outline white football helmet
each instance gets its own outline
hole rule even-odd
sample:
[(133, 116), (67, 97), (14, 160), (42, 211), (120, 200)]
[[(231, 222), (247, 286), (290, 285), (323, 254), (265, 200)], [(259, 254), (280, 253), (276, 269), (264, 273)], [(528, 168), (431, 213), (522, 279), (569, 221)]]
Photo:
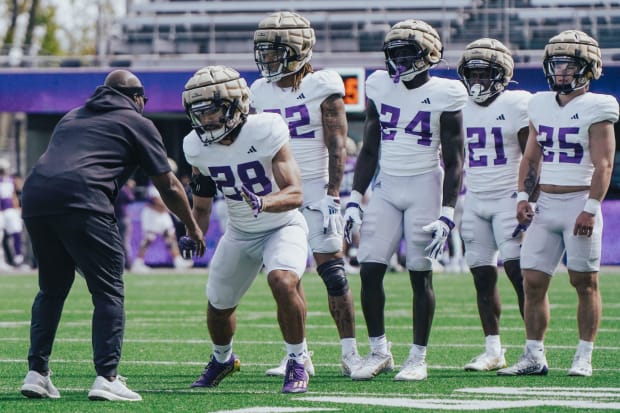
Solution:
[(254, 47), (255, 61), (262, 76), (270, 82), (275, 82), (286, 76), (293, 74), (301, 70), (306, 63), (310, 61), (312, 54), (312, 49), (316, 42), (315, 33), (307, 19), (294, 12), (283, 11), (272, 14), (258, 23), (258, 28), (254, 34)]
[[(543, 66), (546, 78), (551, 90), (564, 94), (586, 87), (592, 79), (598, 79), (602, 72), (602, 58), (598, 42), (584, 32), (577, 30), (566, 30), (551, 38), (545, 48)], [(569, 83), (558, 81), (558, 77), (564, 77), (566, 72), (572, 75), (573, 80)]]
[(397, 83), (401, 80), (408, 81), (439, 63), (443, 55), (443, 47), (439, 36), (436, 30), (424, 21), (418, 20), (407, 20), (394, 24), (385, 37), (383, 47), (385, 58), (386, 67), (391, 78)]
[[(511, 80), (514, 68), (514, 62), (510, 50), (502, 43), (496, 39), (486, 38), (481, 38), (467, 45), (465, 51), (459, 61), (457, 69), (458, 74), (461, 80), (464, 84), (473, 100), (478, 103), (482, 103), (486, 101), (490, 98), (502, 92)], [(477, 73), (476, 80), (472, 78), (472, 70), (485, 71), (486, 75), (480, 76), (480, 72)]]
[[(235, 69), (223, 66), (208, 66), (199, 70), (187, 81), (182, 97), (184, 107), (194, 129), (203, 143), (207, 145), (220, 141), (236, 128), (245, 122), (249, 111), (250, 92), (246, 82)], [(206, 124), (201, 120), (202, 116), (216, 113), (221, 110), (222, 115), (217, 122)]]

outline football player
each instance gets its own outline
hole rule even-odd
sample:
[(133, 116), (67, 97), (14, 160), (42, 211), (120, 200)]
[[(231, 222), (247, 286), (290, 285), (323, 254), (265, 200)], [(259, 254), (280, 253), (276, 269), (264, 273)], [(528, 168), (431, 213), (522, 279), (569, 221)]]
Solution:
[[(329, 70), (314, 71), (310, 63), (315, 42), (315, 33), (307, 19), (293, 12), (276, 12), (262, 20), (254, 34), (255, 61), (262, 77), (251, 85), (251, 106), (258, 112), (276, 112), (287, 122), (291, 137), (291, 147), (301, 172), (304, 200), (301, 210), (309, 227), (309, 243), (318, 273), (326, 286), (330, 313), (335, 322), (341, 342), (341, 373), (348, 376), (360, 363), (355, 336), (354, 309), (353, 299), (345, 273), (341, 207), (339, 195), (347, 156), (346, 152), (347, 122), (343, 98), (345, 94), (343, 80), (337, 72)], [(284, 364), (269, 370), (268, 375), (284, 375)], [(314, 372), (308, 359), (309, 371)]]
[[(441, 255), (446, 240), (454, 224), (454, 208), (461, 184), (463, 156), (462, 109), (467, 101), (467, 93), (460, 81), (431, 76), (429, 70), (442, 60), (443, 48), (437, 31), (423, 20), (406, 20), (393, 25), (385, 37), (384, 47), (386, 70), (377, 70), (367, 78), (366, 89), (368, 98), (363, 143), (356, 165), (352, 195), (345, 211), (345, 238), (350, 241), (361, 225), (361, 236), (358, 257), (361, 264), (362, 306), (370, 342), (371, 353), (364, 358), (361, 367), (351, 374), (353, 380), (368, 380), (395, 367), (385, 333), (384, 316), (385, 294), (383, 288), (383, 280), (390, 259), (404, 235), (406, 243), (406, 263), (413, 292), (413, 341), (409, 354), (395, 380), (422, 380), (427, 377), (426, 352), (435, 306), (432, 278), (432, 263)], [(378, 166), (380, 170), (366, 211), (362, 211), (361, 200)], [(444, 168), (440, 164), (440, 152)]]
[[(221, 380), (239, 369), (239, 360), (233, 352), (232, 343), (236, 325), (236, 307), (264, 265), (269, 285), (277, 304), (277, 317), (286, 346), (288, 356), (282, 393), (298, 393), (307, 391), (308, 377), (304, 364), (307, 357), (304, 346), (306, 308), (299, 287), (306, 263), (307, 249), (307, 226), (298, 208), (303, 204), (300, 175), (289, 146), (289, 131), (281, 116), (270, 113), (249, 115), (249, 89), (244, 79), (233, 69), (221, 66), (208, 66), (197, 71), (187, 82), (183, 94), (183, 103), (194, 130), (184, 138), (183, 147), (185, 156), (195, 173), (192, 186), (194, 216), (206, 233), (217, 186), (224, 196), (228, 211), (228, 223), (211, 261), (206, 291), (208, 300), (207, 311), (207, 325), (213, 344), (213, 354), (202, 375), (193, 383), (191, 387), (216, 387)], [(189, 259), (193, 245), (185, 236), (180, 239), (182, 254)]]
[[(12, 245), (12, 261), (15, 267), (21, 267), (24, 265), (23, 244), (22, 234), (23, 230), (23, 223), (20, 212), (17, 205), (15, 179), (9, 174), (10, 162), (5, 158), (0, 158), (0, 222), (4, 221), (4, 231), (9, 238)], [(2, 237), (3, 233), (0, 237), (0, 248), (2, 248)], [(3, 257), (3, 251), (0, 251), (0, 257)], [(4, 263), (0, 263), (0, 267)]]
[[(601, 52), (597, 41), (585, 33), (577, 30), (567, 30), (551, 38), (544, 50), (543, 69), (551, 91), (537, 93), (531, 99), (528, 106), (529, 124), (529, 136), (519, 171), (517, 206), (517, 218), (521, 224), (531, 223), (521, 249), (521, 265), (524, 279), (526, 343), (524, 353), (515, 365), (498, 371), (498, 375), (546, 375), (548, 370), (543, 341), (550, 320), (549, 303), (547, 294), (551, 279), (564, 253), (571, 285), (575, 288), (578, 300), (577, 317), (579, 340), (572, 365), (568, 372), (569, 376), (592, 376), (592, 352), (601, 318), (602, 306), (598, 282), (601, 253), (603, 221), (601, 205), (610, 183), (615, 151), (614, 123), (619, 119), (618, 101), (612, 96), (589, 92), (590, 83), (600, 77), (602, 72)], [(527, 200), (539, 180), (540, 195), (536, 207), (536, 216)]]
[(499, 40), (487, 38), (482, 38), (468, 44), (458, 64), (458, 74), (468, 91), (470, 97), (463, 111), (463, 121), (466, 151), (465, 168), (468, 186), (465, 198), (461, 232), (465, 245), (465, 256), (472, 273), (477, 296), (477, 304), (486, 344), (484, 352), (465, 365), (465, 371), (488, 371), (506, 367), (505, 351), (501, 346), (499, 331), (501, 304), (497, 283), (498, 273), (497, 265), (498, 251), (507, 275), (516, 292), (520, 311), (523, 317), (523, 293), (522, 278), (519, 260), (521, 236), (513, 237), (513, 232), (518, 224), (515, 214), (519, 162), (527, 140), (528, 130), (527, 105), (531, 96), (529, 92), (518, 90), (504, 90), (512, 79), (514, 64), (511, 53)]

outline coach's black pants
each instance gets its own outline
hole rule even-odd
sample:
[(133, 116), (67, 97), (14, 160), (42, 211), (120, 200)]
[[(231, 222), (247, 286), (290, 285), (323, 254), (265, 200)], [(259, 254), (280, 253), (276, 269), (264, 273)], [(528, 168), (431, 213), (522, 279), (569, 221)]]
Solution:
[(124, 254), (123, 247), (114, 216), (77, 210), (69, 214), (28, 218), (24, 219), (39, 266), (39, 291), (33, 303), (30, 336), (30, 347), (28, 358), (30, 370), (43, 371), (49, 370), (48, 363), (64, 303), (74, 281), (76, 268), (84, 277), (92, 297), (94, 308), (92, 322), (92, 340), (95, 370), (100, 376), (115, 376), (120, 358), (124, 329), (124, 295), (123, 274)]

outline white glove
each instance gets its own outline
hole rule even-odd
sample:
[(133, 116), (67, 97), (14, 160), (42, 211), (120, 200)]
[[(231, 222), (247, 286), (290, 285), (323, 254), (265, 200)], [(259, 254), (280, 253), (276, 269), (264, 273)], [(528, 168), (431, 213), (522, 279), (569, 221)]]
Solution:
[(360, 228), (362, 223), (363, 215), (363, 211), (361, 207), (358, 203), (353, 202), (349, 202), (346, 206), (344, 217), (344, 235), (347, 243), (352, 244), (353, 239), (353, 235), (359, 233)]
[(328, 195), (327, 195), (319, 201), (311, 204), (307, 206), (308, 209), (321, 212), (323, 216), (323, 233), (326, 234), (331, 227), (331, 232), (338, 232), (343, 225), (341, 212), (340, 198)]
[(435, 221), (421, 228), (426, 232), (432, 232), (432, 241), (425, 249), (427, 256), (433, 259), (438, 259), (442, 255), (445, 243), (451, 231), (455, 226), (454, 222), (445, 216), (441, 216)]

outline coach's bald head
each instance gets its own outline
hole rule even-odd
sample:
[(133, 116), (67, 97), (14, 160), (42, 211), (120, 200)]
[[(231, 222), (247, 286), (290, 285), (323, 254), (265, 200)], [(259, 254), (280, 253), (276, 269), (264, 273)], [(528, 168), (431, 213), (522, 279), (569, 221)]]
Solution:
[(113, 71), (108, 74), (105, 80), (104, 85), (117, 89), (117, 88), (121, 88), (142, 87), (142, 84), (138, 77), (131, 72), (127, 70), (122, 69), (118, 69)]

